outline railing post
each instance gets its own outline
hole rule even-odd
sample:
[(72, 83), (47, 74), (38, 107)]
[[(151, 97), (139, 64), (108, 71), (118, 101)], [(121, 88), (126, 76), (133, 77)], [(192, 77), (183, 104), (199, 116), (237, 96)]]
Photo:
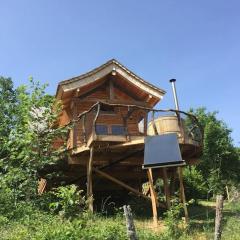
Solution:
[(143, 133), (144, 131), (144, 136), (147, 136), (147, 132), (148, 128), (147, 130), (148, 124), (148, 111), (145, 112), (144, 121), (144, 129)]
[(157, 126), (156, 128), (155, 119), (155, 112), (156, 111), (152, 110), (152, 124), (155, 136), (156, 135), (158, 135)]
[(93, 127), (92, 131), (94, 136), (96, 135), (96, 124), (100, 111), (100, 107), (101, 105), (99, 101), (97, 105), (97, 110), (93, 123)]

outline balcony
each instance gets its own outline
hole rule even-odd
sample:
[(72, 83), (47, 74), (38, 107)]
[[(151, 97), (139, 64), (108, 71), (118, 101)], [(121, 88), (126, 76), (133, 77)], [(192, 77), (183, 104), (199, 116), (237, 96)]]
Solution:
[(182, 152), (188, 155), (193, 155), (200, 151), (201, 151), (202, 141), (202, 131), (195, 116), (181, 111), (171, 110), (157, 110), (135, 105), (115, 104), (99, 102), (92, 106), (89, 110), (83, 112), (73, 121), (73, 125), (69, 136), (68, 147), (72, 152), (73, 155), (84, 151), (88, 151), (89, 147), (93, 145), (100, 149), (112, 149), (132, 147), (136, 145), (141, 145), (144, 149), (144, 137), (148, 135), (158, 135), (170, 133), (176, 133), (178, 137), (179, 142)]

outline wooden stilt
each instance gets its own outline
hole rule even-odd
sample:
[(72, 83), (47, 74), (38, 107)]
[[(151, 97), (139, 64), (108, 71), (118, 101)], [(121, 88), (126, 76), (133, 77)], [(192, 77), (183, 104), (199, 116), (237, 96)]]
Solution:
[(153, 178), (152, 170), (150, 167), (147, 171), (149, 181), (150, 189), (151, 200), (152, 204), (153, 218), (153, 223), (155, 227), (158, 225), (158, 221), (157, 208), (157, 197), (156, 193), (154, 189), (154, 185)]
[(183, 204), (184, 211), (185, 217), (186, 224), (189, 221), (188, 210), (187, 211), (186, 201), (184, 189), (183, 180), (182, 171), (182, 167), (178, 167), (179, 182), (180, 184), (180, 197)]
[(93, 197), (92, 180), (92, 170), (93, 160), (93, 156), (94, 150), (92, 146), (90, 149), (90, 155), (89, 160), (87, 164), (87, 191), (88, 203), (88, 207), (90, 212), (93, 212)]
[(168, 179), (167, 172), (167, 168), (162, 168), (163, 177), (164, 187), (164, 192), (166, 200), (166, 203), (167, 209), (170, 209), (171, 205), (170, 200), (170, 193)]
[(175, 187), (176, 173), (176, 168), (173, 168), (171, 173), (170, 184), (170, 195), (172, 195), (172, 197), (175, 193)]

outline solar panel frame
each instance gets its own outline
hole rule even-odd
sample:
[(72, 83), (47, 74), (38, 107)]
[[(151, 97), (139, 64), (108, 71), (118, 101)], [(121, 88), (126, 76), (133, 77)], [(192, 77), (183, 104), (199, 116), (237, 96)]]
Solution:
[(185, 161), (182, 158), (178, 140), (177, 135), (176, 133), (169, 133), (169, 134), (150, 136), (145, 137), (144, 142), (144, 160), (143, 169), (152, 168), (171, 167), (182, 166), (186, 165)]

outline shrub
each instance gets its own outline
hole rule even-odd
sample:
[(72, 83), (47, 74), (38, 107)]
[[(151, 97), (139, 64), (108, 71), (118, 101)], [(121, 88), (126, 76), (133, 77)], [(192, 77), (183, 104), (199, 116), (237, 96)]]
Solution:
[(175, 200), (174, 201), (173, 199), (171, 208), (165, 213), (165, 222), (167, 229), (167, 230), (165, 233), (165, 237), (168, 239), (179, 239), (182, 234), (184, 233), (183, 228), (183, 222), (181, 218), (181, 214), (183, 209), (183, 205), (179, 203)]
[(184, 178), (185, 192), (188, 199), (195, 199), (199, 198), (202, 199), (207, 197), (207, 194), (208, 190), (207, 185), (200, 171), (194, 166), (184, 167)]
[(85, 209), (86, 204), (86, 200), (84, 196), (82, 196), (82, 190), (78, 191), (76, 185), (71, 185), (67, 186), (63, 186), (56, 188), (53, 194), (57, 197), (57, 201), (50, 203), (50, 209), (55, 212), (58, 212), (61, 216), (69, 218), (77, 215), (82, 211)]

